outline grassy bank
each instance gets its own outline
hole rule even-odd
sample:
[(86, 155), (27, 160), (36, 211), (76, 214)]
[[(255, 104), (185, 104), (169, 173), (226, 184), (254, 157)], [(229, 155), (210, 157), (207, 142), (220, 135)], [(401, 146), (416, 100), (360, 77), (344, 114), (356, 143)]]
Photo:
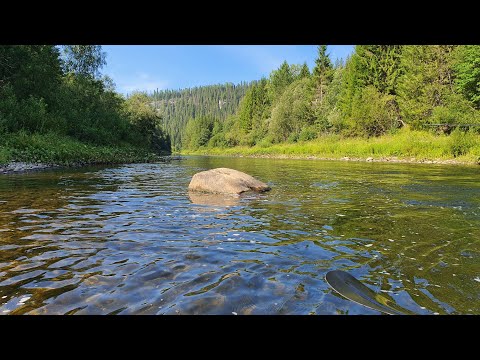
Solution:
[(363, 158), (373, 157), (374, 159), (389, 158), (394, 158), (416, 161), (430, 160), (435, 161), (453, 160), (463, 163), (480, 163), (480, 135), (472, 133), (455, 132), (450, 135), (438, 135), (428, 132), (403, 129), (395, 134), (372, 138), (345, 138), (335, 135), (324, 136), (308, 142), (287, 143), (249, 147), (217, 148), (203, 148), (193, 151), (188, 150), (182, 151), (182, 154), (191, 154), (261, 156), (272, 156), (307, 158), (312, 156), (320, 158), (339, 159), (344, 157)]
[(29, 134), (22, 132), (15, 134), (0, 136), (0, 164), (6, 164), (13, 161), (32, 162), (37, 162), (67, 166), (94, 164), (124, 163), (141, 162), (149, 162), (158, 159), (158, 156), (144, 149), (133, 147), (127, 144), (121, 144), (115, 147), (90, 145), (68, 137), (52, 134)]

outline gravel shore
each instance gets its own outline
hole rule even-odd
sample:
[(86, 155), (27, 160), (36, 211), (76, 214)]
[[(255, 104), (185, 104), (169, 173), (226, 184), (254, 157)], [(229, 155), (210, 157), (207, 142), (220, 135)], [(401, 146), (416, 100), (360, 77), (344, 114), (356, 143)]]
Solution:
[[(96, 164), (79, 162), (66, 166), (56, 164), (35, 162), (37, 163), (11, 161), (13, 162), (6, 164), (0, 164), (0, 175), (5, 174), (22, 173), (45, 170), (50, 169), (62, 167), (68, 168), (72, 168), (85, 166), (106, 165), (106, 163), (100, 163)], [(164, 155), (159, 157), (156, 161), (164, 161), (179, 160), (183, 157), (181, 156)], [(122, 163), (114, 163), (118, 165)]]
[(460, 161), (454, 159), (442, 160), (438, 160), (418, 159), (413, 157), (409, 158), (388, 157), (372, 158), (374, 157), (363, 158), (349, 157), (335, 158), (306, 155), (304, 156), (300, 156), (281, 154), (272, 154), (264, 155), (258, 154), (252, 155), (230, 154), (226, 155), (208, 154), (203, 154), (207, 156), (221, 156), (234, 157), (257, 158), (284, 159), (322, 160), (343, 161), (370, 162), (400, 163), (423, 164), (432, 164), (455, 165), (480, 165), (480, 162), (476, 163), (472, 162)]
[(11, 162), (11, 163), (0, 165), (0, 174), (19, 173), (26, 172), (35, 171), (54, 168), (59, 166), (54, 164), (38, 163), (15, 162)]

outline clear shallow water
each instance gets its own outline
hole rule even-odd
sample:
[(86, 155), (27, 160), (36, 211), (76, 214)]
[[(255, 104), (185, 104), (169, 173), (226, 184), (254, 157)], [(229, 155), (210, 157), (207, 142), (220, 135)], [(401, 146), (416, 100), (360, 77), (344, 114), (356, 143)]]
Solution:
[[(476, 167), (235, 158), (187, 157), (167, 162), (0, 176), (0, 314), (233, 314), (379, 314), (374, 311), (346, 300), (331, 290), (324, 280), (325, 273), (336, 268), (346, 270), (376, 291), (381, 292), (401, 306), (420, 314), (480, 314), (480, 169)], [(229, 167), (249, 173), (272, 186), (272, 192), (239, 198), (188, 195), (187, 187), (193, 173), (216, 167)]]

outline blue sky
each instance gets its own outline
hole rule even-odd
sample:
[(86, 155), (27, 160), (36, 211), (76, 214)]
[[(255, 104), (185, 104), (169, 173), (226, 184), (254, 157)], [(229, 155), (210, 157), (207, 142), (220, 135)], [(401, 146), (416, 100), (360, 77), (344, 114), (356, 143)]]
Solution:
[[(103, 69), (103, 73), (113, 78), (118, 91), (125, 94), (138, 90), (151, 92), (155, 89), (174, 89), (229, 82), (236, 83), (243, 81), (259, 80), (262, 76), (267, 77), (271, 71), (277, 68), (285, 59), (289, 64), (306, 62), (312, 70), (317, 52), (316, 45), (107, 45), (102, 47), (107, 53), (107, 66)], [(353, 45), (328, 45), (328, 51), (333, 61), (338, 58), (344, 58), (353, 51)]]

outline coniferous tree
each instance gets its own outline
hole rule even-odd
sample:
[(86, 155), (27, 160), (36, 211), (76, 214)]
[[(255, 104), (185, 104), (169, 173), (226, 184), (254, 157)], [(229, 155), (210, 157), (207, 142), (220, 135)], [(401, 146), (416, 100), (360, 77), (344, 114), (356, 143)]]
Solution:
[(300, 79), (305, 78), (307, 78), (311, 76), (310, 71), (306, 62), (304, 62), (301, 68), (300, 74), (299, 77)]
[(358, 45), (355, 49), (355, 59), (357, 62), (357, 69), (359, 80), (359, 85), (362, 87), (372, 85), (381, 93), (394, 95), (396, 91), (397, 82), (402, 70), (400, 63), (402, 50), (402, 46), (396, 45)]
[(281, 95), (287, 86), (291, 84), (294, 80), (294, 75), (293, 77), (292, 71), (289, 64), (285, 60), (278, 69), (273, 71), (270, 75), (269, 82), (270, 96), (273, 102)]
[(237, 85), (230, 83), (219, 85), (202, 86), (180, 90), (168, 90), (156, 91), (150, 95), (152, 105), (162, 117), (162, 125), (166, 132), (171, 137), (172, 147), (177, 150), (182, 147), (182, 137), (185, 130), (188, 119), (204, 116), (210, 117), (223, 122), (230, 115), (236, 112), (240, 102), (251, 84), (243, 82)]
[(327, 45), (319, 45), (317, 49), (318, 53), (317, 57), (315, 61), (315, 66), (313, 70), (313, 77), (315, 82), (316, 92), (316, 99), (321, 104), (323, 103), (323, 99), (326, 89), (332, 78), (333, 74), (332, 68), (332, 64), (330, 58), (328, 53), (327, 55)]
[(403, 120), (417, 127), (421, 127), (431, 121), (431, 117), (435, 108), (445, 106), (454, 93), (453, 69), (452, 64), (454, 59), (452, 55), (455, 46), (443, 45), (413, 45), (404, 47), (401, 60), (401, 64), (404, 70), (404, 75), (399, 79), (398, 90), (398, 101)]
[(238, 117), (239, 117), (240, 127), (246, 132), (250, 131), (252, 126), (253, 110), (256, 90), (256, 86), (254, 84), (247, 92), (243, 98), (239, 106)]

